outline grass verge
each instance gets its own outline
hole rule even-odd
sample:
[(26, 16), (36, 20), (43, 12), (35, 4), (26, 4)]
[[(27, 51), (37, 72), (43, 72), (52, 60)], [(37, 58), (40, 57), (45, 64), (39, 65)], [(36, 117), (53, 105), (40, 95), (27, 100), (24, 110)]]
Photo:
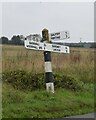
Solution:
[(55, 93), (53, 94), (48, 93), (44, 90), (39, 90), (31, 91), (27, 90), (25, 91), (13, 88), (13, 86), (8, 83), (3, 83), (3, 94), (2, 103), (3, 111), (2, 117), (5, 118), (59, 118), (74, 115), (78, 114), (82, 114), (92, 112), (94, 112), (94, 95), (92, 90), (88, 91), (79, 91), (75, 92), (67, 89), (60, 88), (55, 90)]

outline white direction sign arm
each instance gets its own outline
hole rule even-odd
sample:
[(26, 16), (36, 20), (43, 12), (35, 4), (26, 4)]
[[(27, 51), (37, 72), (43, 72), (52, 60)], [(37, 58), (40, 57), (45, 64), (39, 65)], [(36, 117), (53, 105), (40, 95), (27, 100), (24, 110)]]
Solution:
[(62, 53), (70, 53), (69, 47), (67, 46), (60, 45), (47, 43), (38, 42), (31, 40), (25, 40), (25, 47), (28, 49), (39, 50), (48, 51)]
[(58, 40), (69, 39), (70, 38), (69, 31), (60, 31), (62, 32), (50, 33), (49, 36), (50, 40), (55, 40), (53, 41)]

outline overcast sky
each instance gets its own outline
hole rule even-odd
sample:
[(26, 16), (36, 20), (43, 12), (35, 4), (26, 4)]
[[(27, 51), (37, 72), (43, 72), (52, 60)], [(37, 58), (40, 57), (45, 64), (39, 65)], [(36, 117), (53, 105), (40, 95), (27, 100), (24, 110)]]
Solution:
[(33, 33), (39, 33), (41, 34), (42, 29), (45, 28), (49, 29), (49, 32), (56, 32), (66, 30), (70, 31), (70, 38), (69, 40), (65, 40), (65, 42), (79, 42), (81, 37), (82, 42), (87, 42), (94, 41), (94, 3), (92, 2), (69, 2), (47, 2), (43, 3), (45, 2), (23, 2), (19, 3), (15, 2), (12, 3), (8, 2), (4, 2), (2, 8), (2, 35), (6, 36), (9, 38), (10, 38), (14, 35), (21, 34), (25, 36), (29, 35)]

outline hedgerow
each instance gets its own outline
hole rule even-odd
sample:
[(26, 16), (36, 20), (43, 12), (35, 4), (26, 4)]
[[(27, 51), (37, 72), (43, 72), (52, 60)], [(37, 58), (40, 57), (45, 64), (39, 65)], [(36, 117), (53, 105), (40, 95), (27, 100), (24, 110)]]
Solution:
[[(17, 70), (13, 71), (8, 71), (3, 73), (2, 77), (2, 81), (8, 83), (10, 83), (14, 88), (24, 90), (28, 89), (31, 90), (41, 89), (45, 89), (45, 77), (44, 73), (38, 73), (34, 74), (31, 72), (27, 72), (23, 70)], [(64, 88), (69, 89), (75, 91), (82, 90), (83, 88), (84, 83), (81, 81), (80, 81), (74, 77), (72, 76), (61, 74), (63, 75), (57, 74), (53, 74), (53, 81), (56, 89), (57, 88)]]

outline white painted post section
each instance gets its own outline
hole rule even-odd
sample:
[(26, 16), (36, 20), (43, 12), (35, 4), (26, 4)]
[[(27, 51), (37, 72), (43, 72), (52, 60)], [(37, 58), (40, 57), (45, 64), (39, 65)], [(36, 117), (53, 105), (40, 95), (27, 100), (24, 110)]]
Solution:
[(50, 92), (54, 93), (54, 83), (46, 83), (46, 89), (48, 92), (52, 91)]

